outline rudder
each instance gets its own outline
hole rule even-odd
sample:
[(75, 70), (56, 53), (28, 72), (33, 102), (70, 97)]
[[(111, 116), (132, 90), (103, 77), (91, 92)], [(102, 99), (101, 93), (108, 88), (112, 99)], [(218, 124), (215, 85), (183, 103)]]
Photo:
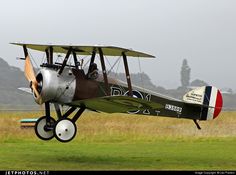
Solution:
[(219, 91), (216, 87), (210, 86), (204, 86), (192, 90), (187, 93), (183, 96), (183, 101), (187, 103), (189, 103), (203, 105), (203, 107), (201, 113), (201, 120), (209, 120), (214, 119), (218, 116), (221, 111), (223, 104), (223, 99), (220, 90)]

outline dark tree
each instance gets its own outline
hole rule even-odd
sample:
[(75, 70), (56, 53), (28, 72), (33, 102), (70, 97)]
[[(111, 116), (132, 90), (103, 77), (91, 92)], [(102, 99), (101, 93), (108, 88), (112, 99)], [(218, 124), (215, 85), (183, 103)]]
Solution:
[(182, 87), (188, 88), (187, 87), (189, 86), (190, 78), (190, 74), (191, 68), (189, 67), (186, 59), (184, 59), (182, 64), (181, 71), (181, 83)]

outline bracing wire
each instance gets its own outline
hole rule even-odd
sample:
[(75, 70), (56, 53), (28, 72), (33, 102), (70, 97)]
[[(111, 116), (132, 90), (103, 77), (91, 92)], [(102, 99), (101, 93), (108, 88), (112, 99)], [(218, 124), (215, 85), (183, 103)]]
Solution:
[(113, 64), (107, 74), (110, 74), (111, 72), (118, 62), (119, 60), (120, 62), (120, 57), (122, 56), (118, 57), (114, 64)]
[[(115, 73), (114, 71), (115, 75), (115, 78), (119, 79), (118, 76), (118, 70), (120, 66), (121, 58), (120, 60), (121, 56), (120, 56), (117, 60), (117, 64), (116, 62), (117, 66)], [(125, 89), (120, 85), (118, 85), (120, 89), (121, 88), (125, 93)], [(113, 65), (113, 67), (114, 67), (114, 66)]]
[[(83, 66), (83, 69), (87, 66), (90, 61), (90, 59), (88, 59)], [(84, 59), (83, 57), (82, 59)], [(85, 56), (85, 58), (86, 58), (86, 57)]]
[(141, 87), (144, 91), (145, 88), (144, 85), (143, 74), (141, 68), (140, 58), (138, 58), (139, 69), (140, 73), (141, 83)]
[(43, 52), (44, 53), (41, 60), (41, 64), (40, 62), (41, 66), (45, 61), (46, 59), (46, 54), (47, 53)]
[(110, 67), (111, 67), (111, 65), (106, 55), (104, 55), (105, 60), (107, 61)]
[(117, 77), (118, 73), (117, 74), (120, 64), (121, 60), (120, 58), (115, 72), (115, 77)]
[(35, 60), (34, 59), (33, 55), (29, 52), (28, 52), (30, 56), (31, 59), (36, 67), (36, 68), (40, 68), (39, 67)]

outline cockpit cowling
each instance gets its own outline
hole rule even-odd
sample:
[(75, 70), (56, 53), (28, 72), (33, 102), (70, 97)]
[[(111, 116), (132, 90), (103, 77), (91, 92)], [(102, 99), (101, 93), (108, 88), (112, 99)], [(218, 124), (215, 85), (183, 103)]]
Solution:
[[(75, 93), (76, 87), (76, 78), (73, 74), (71, 68), (65, 68), (62, 73), (62, 74), (59, 75), (57, 71), (51, 68), (49, 68), (43, 67), (37, 74), (36, 79), (38, 83), (38, 85), (37, 89), (40, 95), (41, 99), (41, 104), (48, 101), (52, 102), (61, 103), (63, 104), (72, 102)], [(38, 103), (37, 99), (35, 94), (33, 94), (35, 101)]]

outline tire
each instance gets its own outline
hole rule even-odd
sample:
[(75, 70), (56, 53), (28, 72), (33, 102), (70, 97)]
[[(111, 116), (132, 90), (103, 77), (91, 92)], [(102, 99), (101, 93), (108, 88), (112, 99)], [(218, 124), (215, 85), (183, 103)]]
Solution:
[[(54, 133), (53, 130), (46, 131), (45, 129), (46, 123), (46, 118), (48, 117), (44, 116), (40, 118), (39, 118), (36, 123), (35, 126), (35, 133), (39, 139), (40, 138), (42, 140), (50, 140), (54, 137)], [(54, 118), (50, 117), (50, 121), (51, 125), (55, 124), (56, 122)]]
[(77, 130), (75, 123), (70, 119), (68, 118), (66, 119), (62, 119), (57, 122), (54, 128), (54, 135), (57, 140), (61, 142), (68, 142), (72, 140), (75, 137)]

